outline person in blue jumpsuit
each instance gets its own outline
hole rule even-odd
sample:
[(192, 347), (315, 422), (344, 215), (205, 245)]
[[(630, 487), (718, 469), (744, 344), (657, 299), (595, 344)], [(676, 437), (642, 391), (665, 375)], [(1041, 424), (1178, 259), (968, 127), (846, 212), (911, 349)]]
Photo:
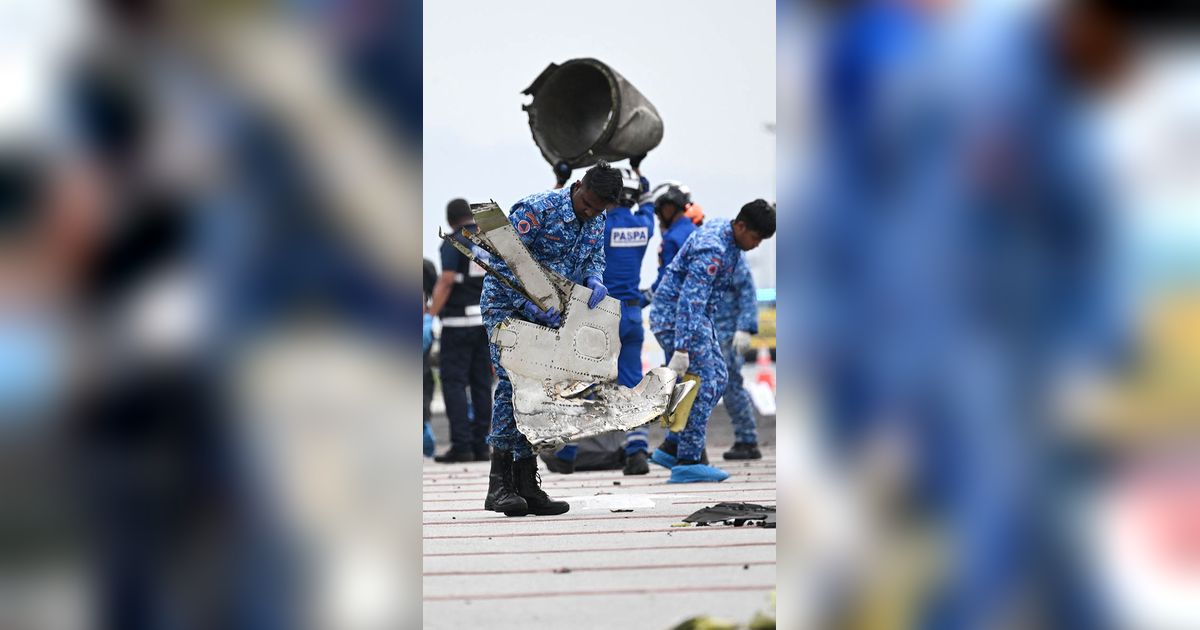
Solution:
[(687, 372), (700, 377), (699, 389), (684, 428), (680, 433), (668, 433), (664, 442), (652, 455), (652, 461), (671, 470), (670, 483), (722, 481), (728, 477), (727, 472), (701, 462), (704, 451), (707, 422), (714, 406), (726, 387), (727, 369), (721, 353), (713, 320), (718, 302), (726, 297), (742, 252), (755, 248), (765, 239), (774, 235), (776, 226), (775, 209), (766, 201), (759, 199), (744, 205), (734, 220), (711, 220), (693, 234), (666, 268), (655, 294), (650, 319), (651, 330), (669, 359), (668, 366), (682, 378)]
[(756, 419), (749, 396), (744, 386), (741, 370), (744, 363), (744, 353), (750, 348), (750, 337), (758, 332), (758, 312), (755, 286), (744, 255), (739, 255), (727, 295), (717, 301), (713, 321), (727, 369), (728, 380), (723, 399), (735, 430), (735, 442), (732, 448), (723, 454), (725, 460), (762, 459), (757, 443)]
[(651, 293), (657, 291), (663, 279), (665, 270), (697, 227), (690, 218), (685, 215), (686, 208), (690, 200), (685, 192), (678, 187), (671, 186), (654, 201), (654, 209), (662, 228), (662, 239), (659, 251), (659, 265), (657, 278), (651, 287)]
[[(510, 210), (509, 219), (522, 243), (536, 261), (574, 282), (585, 285), (593, 291), (588, 306), (594, 309), (608, 293), (602, 279), (605, 267), (603, 211), (616, 205), (622, 184), (621, 174), (607, 163), (601, 162), (589, 169), (581, 180), (565, 188), (535, 194), (520, 200)], [(488, 493), (484, 508), (511, 516), (530, 514), (562, 514), (570, 508), (566, 502), (552, 500), (540, 489), (535, 455), (529, 442), (515, 424), (512, 400), (513, 386), (499, 360), (499, 347), (489, 342), (490, 357), (499, 381), (494, 395), (492, 430), (486, 441), (493, 447)], [(484, 283), (480, 304), (487, 335), (492, 339), (498, 325), (511, 316), (552, 327), (561, 326), (561, 315), (553, 307), (544, 312), (521, 294), (489, 274)], [(520, 284), (501, 258), (493, 264), (497, 272)]]
[[(638, 196), (649, 190), (649, 185), (638, 169), (641, 159), (633, 158), (630, 162), (634, 169), (622, 169), (623, 185), (619, 205), (605, 213), (604, 247), (606, 263), (603, 281), (611, 296), (622, 302), (622, 315), (619, 330), (621, 349), (618, 356), (618, 384), (632, 388), (639, 384), (643, 376), (641, 358), (644, 335), (642, 312), (644, 306), (640, 289), (640, 271), (649, 240), (654, 232), (655, 216), (653, 202), (637, 203)], [(648, 474), (648, 433), (643, 427), (626, 432), (624, 475)], [(573, 473), (577, 449), (576, 445), (568, 444), (558, 451), (555, 458), (545, 460), (552, 471), (567, 474)]]

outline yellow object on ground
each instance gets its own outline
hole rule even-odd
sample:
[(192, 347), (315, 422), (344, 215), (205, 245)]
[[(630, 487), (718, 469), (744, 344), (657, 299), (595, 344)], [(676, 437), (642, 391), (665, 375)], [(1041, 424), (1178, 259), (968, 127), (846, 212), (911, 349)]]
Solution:
[(734, 621), (706, 616), (700, 616), (688, 619), (673, 627), (671, 630), (738, 630), (740, 626)]
[(663, 426), (667, 427), (669, 431), (676, 432), (682, 431), (686, 425), (689, 414), (698, 392), (700, 384), (700, 376), (689, 373), (684, 376), (684, 381), (694, 382), (694, 387), (692, 387), (675, 408), (674, 411), (670, 411), (668, 407), (668, 412), (661, 417), (661, 422)]

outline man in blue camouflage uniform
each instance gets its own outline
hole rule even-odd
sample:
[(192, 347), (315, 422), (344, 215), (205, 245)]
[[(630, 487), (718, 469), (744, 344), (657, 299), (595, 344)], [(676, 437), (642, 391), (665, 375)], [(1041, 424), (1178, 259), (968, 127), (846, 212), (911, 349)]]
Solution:
[[(620, 172), (601, 161), (570, 187), (535, 194), (520, 200), (510, 209), (509, 218), (519, 238), (534, 260), (574, 282), (585, 285), (593, 290), (588, 306), (593, 309), (608, 294), (602, 280), (605, 267), (603, 211), (616, 205), (621, 186)], [(513, 386), (499, 360), (499, 348), (493, 343), (489, 343), (490, 358), (499, 380), (494, 396), (492, 430), (487, 440), (493, 449), (489, 489), (484, 508), (511, 516), (529, 514), (561, 514), (569, 509), (568, 503), (552, 500), (540, 489), (535, 455), (529, 442), (516, 427), (512, 402)], [(489, 275), (485, 280), (480, 304), (485, 328), (490, 340), (498, 325), (508, 318), (515, 317), (552, 327), (561, 325), (561, 316), (553, 307), (544, 312), (518, 292)], [(494, 268), (519, 286), (519, 282), (503, 260), (496, 259)]]
[(717, 400), (726, 389), (727, 369), (721, 353), (713, 320), (718, 303), (727, 297), (741, 253), (754, 248), (775, 233), (775, 210), (768, 202), (758, 199), (745, 205), (734, 220), (711, 220), (693, 234), (668, 266), (656, 291), (650, 321), (652, 331), (670, 360), (668, 366), (682, 378), (686, 372), (700, 376), (699, 388), (683, 432), (668, 434), (665, 441), (652, 455), (652, 461), (671, 469), (670, 483), (722, 481), (728, 477), (727, 472), (701, 462), (708, 419)]
[[(622, 315), (619, 328), (621, 348), (618, 358), (618, 384), (631, 388), (637, 386), (643, 377), (641, 358), (644, 339), (642, 312), (644, 305), (640, 288), (642, 262), (650, 239), (654, 232), (655, 215), (653, 203), (648, 199), (639, 205), (638, 196), (649, 191), (649, 185), (638, 169), (641, 159), (635, 157), (629, 161), (633, 169), (621, 169), (623, 181), (619, 206), (605, 212), (604, 249), (606, 264), (603, 281), (611, 296), (621, 301)], [(648, 474), (648, 433), (644, 427), (626, 432), (624, 475)], [(544, 460), (552, 471), (565, 474), (573, 473), (577, 450), (576, 444), (567, 444), (554, 457)]]
[(727, 385), (722, 398), (735, 430), (735, 442), (732, 448), (723, 454), (725, 460), (762, 459), (757, 443), (756, 420), (749, 396), (744, 386), (741, 370), (744, 363), (744, 353), (749, 349), (751, 336), (758, 332), (758, 312), (755, 286), (744, 255), (739, 255), (728, 292), (717, 301), (713, 321), (727, 370)]
[(697, 228), (691, 219), (686, 216), (686, 208), (690, 200), (689, 195), (680, 187), (672, 185), (654, 200), (654, 208), (662, 229), (662, 238), (659, 251), (659, 266), (657, 278), (650, 288), (652, 292), (657, 291), (663, 279), (665, 271), (687, 240)]

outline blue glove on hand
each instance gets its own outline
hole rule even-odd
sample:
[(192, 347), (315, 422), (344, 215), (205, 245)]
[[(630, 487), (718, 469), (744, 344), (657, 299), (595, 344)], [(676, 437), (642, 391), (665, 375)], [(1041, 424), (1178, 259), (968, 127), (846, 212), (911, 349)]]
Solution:
[(561, 315), (555, 308), (551, 307), (546, 311), (542, 311), (532, 302), (527, 300), (522, 307), (522, 311), (527, 317), (536, 322), (552, 327), (558, 327), (561, 323)]
[(592, 295), (588, 302), (589, 309), (594, 309), (608, 293), (607, 289), (597, 277), (588, 278), (586, 286), (592, 290)]
[(436, 440), (429, 424), (426, 422), (423, 429), (423, 453), (425, 457), (431, 457), (434, 455), (436, 446)]

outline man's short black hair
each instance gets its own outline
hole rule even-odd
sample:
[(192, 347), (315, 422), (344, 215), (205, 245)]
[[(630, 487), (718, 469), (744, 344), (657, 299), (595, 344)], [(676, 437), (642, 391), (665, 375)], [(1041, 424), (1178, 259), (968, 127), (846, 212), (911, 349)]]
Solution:
[(595, 193), (604, 203), (617, 203), (622, 187), (622, 176), (618, 169), (614, 168), (604, 161), (600, 161), (586, 172), (582, 180), (583, 185)]
[(770, 203), (762, 199), (757, 199), (744, 205), (735, 219), (735, 221), (743, 222), (746, 227), (754, 231), (764, 239), (772, 237), (776, 230), (776, 210)]
[(472, 212), (468, 203), (465, 199), (457, 198), (450, 201), (447, 206), (446, 213), (448, 225), (455, 226), (470, 221), (473, 216)]

